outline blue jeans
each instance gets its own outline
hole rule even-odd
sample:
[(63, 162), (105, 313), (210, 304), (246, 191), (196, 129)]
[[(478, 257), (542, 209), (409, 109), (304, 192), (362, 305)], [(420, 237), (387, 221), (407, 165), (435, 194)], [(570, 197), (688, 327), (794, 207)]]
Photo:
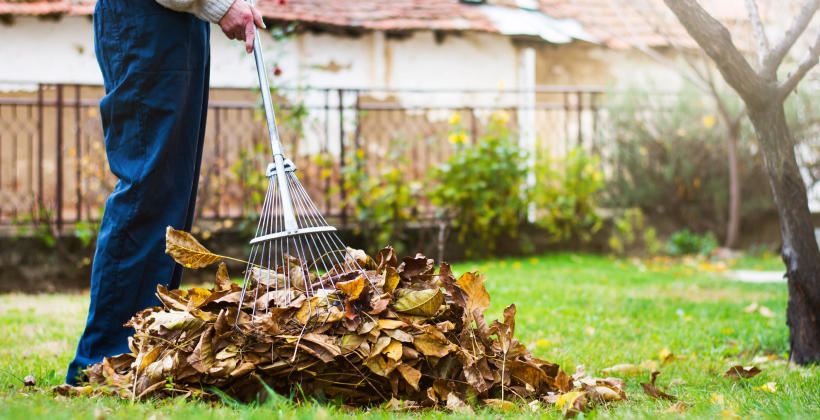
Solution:
[(92, 267), (89, 314), (75, 357), (68, 368), (66, 383), (75, 384), (81, 370), (105, 357), (130, 351), (127, 342), (134, 330), (123, 326), (137, 311), (160, 304), (155, 295), (157, 285), (162, 284), (172, 288), (179, 286), (183, 269), (164, 253), (164, 235), (166, 225), (190, 231), (194, 212), (206, 118), (209, 81), (209, 24), (189, 14), (179, 13), (162, 7), (152, 0), (99, 0), (93, 16), (96, 55), (103, 75), (106, 94), (100, 104), (106, 151), (110, 170), (120, 179), (107, 200)]

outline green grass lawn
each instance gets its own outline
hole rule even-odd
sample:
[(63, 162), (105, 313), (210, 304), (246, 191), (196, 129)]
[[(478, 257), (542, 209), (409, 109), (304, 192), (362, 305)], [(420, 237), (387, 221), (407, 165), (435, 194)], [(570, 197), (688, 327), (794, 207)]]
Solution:
[[(505, 305), (515, 302), (518, 307), (516, 336), (538, 357), (559, 363), (571, 374), (580, 363), (599, 377), (603, 369), (619, 363), (658, 364), (661, 374), (657, 382), (661, 388), (692, 404), (682, 416), (698, 418), (820, 418), (820, 367), (792, 367), (783, 361), (788, 351), (788, 331), (785, 324), (786, 284), (748, 284), (729, 281), (697, 264), (647, 263), (586, 255), (559, 254), (535, 258), (511, 259), (459, 264), (455, 271), (478, 269), (487, 273), (487, 286), (494, 303), (487, 314), (488, 320), (497, 317)], [(282, 398), (272, 399), (262, 405), (236, 406), (227, 403), (211, 404), (178, 400), (135, 403), (109, 398), (65, 398), (53, 396), (47, 389), (61, 382), (84, 322), (88, 296), (84, 295), (0, 295), (0, 418), (247, 418), (317, 418), (362, 417), (364, 412), (318, 403), (295, 404)], [(587, 417), (681, 417), (663, 413), (672, 403), (652, 400), (642, 392), (639, 383), (648, 381), (649, 370), (636, 376), (625, 376), (629, 401), (595, 409)], [(763, 372), (754, 378), (739, 382), (721, 376), (732, 364), (750, 365), (755, 357), (773, 355), (773, 360), (756, 363)], [(548, 406), (533, 414), (526, 405), (509, 412), (478, 410), (476, 418), (500, 418), (509, 416), (558, 418), (561, 412)], [(378, 409), (367, 413), (376, 418), (425, 418), (460, 417), (446, 412), (399, 413)], [(742, 309), (755, 302), (772, 310), (772, 318)], [(24, 389), (18, 378), (33, 374), (39, 382), (35, 388)], [(660, 364), (659, 352), (666, 348), (677, 356), (673, 362)], [(768, 267), (773, 263), (746, 258), (741, 265)], [(775, 385), (775, 393), (758, 388), (772, 381)]]

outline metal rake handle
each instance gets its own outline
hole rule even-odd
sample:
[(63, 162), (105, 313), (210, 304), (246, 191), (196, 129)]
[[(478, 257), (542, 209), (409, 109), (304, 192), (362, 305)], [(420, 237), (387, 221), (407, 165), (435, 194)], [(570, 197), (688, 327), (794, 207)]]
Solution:
[[(271, 98), (270, 93), (270, 89), (261, 48), (261, 42), (258, 28), (254, 27), (254, 55), (259, 83), (260, 87), (270, 140), (273, 155), (282, 155), (282, 146), (280, 140)], [(252, 0), (245, 0), (252, 6), (255, 4)]]
[[(269, 84), (261, 47), (261, 42), (258, 28), (254, 27), (254, 55), (258, 77), (268, 129), (275, 168), (275, 172), (281, 197), (282, 211), (284, 219), (284, 226), (285, 232), (295, 232), (299, 229), (290, 195), (290, 191), (285, 174), (285, 161), (272, 104)], [(252, 7), (254, 2), (251, 0), (246, 0)]]

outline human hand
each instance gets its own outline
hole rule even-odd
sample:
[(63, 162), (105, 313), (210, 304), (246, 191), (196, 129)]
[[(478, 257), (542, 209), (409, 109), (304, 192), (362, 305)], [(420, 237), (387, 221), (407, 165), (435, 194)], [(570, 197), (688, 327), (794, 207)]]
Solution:
[(219, 24), (224, 34), (230, 39), (244, 40), (246, 45), (246, 52), (250, 54), (253, 50), (255, 25), (263, 30), (265, 27), (260, 13), (249, 3), (244, 0), (235, 0), (229, 9), (219, 22)]

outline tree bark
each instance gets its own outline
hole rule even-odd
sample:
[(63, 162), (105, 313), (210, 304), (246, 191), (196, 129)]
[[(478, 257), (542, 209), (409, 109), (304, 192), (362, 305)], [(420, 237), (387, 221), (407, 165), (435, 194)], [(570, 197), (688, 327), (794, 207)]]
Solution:
[(758, 109), (749, 109), (749, 114), (758, 137), (781, 225), (782, 247), (781, 255), (787, 270), (789, 297), (787, 309), (787, 323), (790, 328), (790, 360), (798, 364), (806, 364), (820, 361), (820, 254), (814, 233), (805, 186), (796, 163), (793, 140), (787, 125), (783, 105), (780, 101), (773, 101), (769, 106)]
[(725, 247), (732, 249), (737, 247), (739, 236), (741, 220), (741, 183), (739, 171), (738, 154), (738, 140), (740, 132), (739, 118), (736, 122), (727, 119), (727, 145), (729, 173), (729, 209)]

